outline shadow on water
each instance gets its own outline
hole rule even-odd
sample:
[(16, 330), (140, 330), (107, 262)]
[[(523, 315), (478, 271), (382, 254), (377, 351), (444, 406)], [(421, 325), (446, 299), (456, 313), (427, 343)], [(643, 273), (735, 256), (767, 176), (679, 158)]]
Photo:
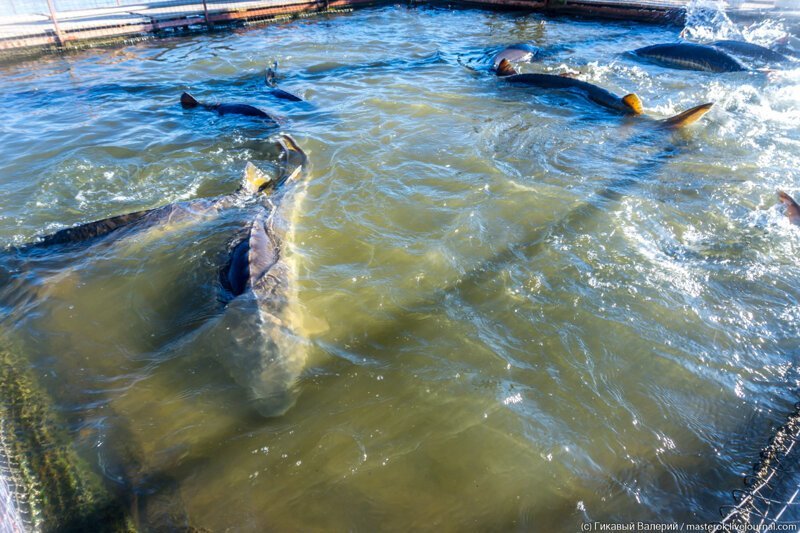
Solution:
[[(656, 179), (662, 169), (667, 163), (685, 152), (690, 145), (688, 141), (679, 138), (680, 132), (657, 129), (631, 139), (618, 149), (622, 150), (635, 144), (647, 144), (659, 146), (657, 152), (635, 166), (623, 171), (622, 175), (595, 192), (587, 199), (550, 224), (530, 232), (524, 240), (506, 245), (497, 253), (467, 270), (464, 275), (440, 288), (430, 298), (401, 305), (399, 310), (382, 318), (386, 325), (364, 333), (357, 341), (361, 343), (378, 343), (391, 342), (400, 338), (399, 334), (411, 332), (420, 321), (420, 317), (454, 293), (460, 293), (465, 296), (489, 281), (505, 266), (517, 261), (528, 261), (548, 248), (553, 238), (584, 234), (596, 219), (606, 215), (614, 204), (629, 194), (639, 184)], [(666, 143), (659, 142), (664, 136), (671, 137)]]

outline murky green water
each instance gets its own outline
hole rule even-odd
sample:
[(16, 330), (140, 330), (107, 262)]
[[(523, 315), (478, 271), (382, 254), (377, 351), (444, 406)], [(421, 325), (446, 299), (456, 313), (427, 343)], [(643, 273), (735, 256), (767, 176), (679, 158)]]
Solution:
[[(715, 74), (674, 71), (636, 63), (620, 52), (676, 37), (672, 28), (491, 13), (387, 7), (242, 31), (158, 41), (2, 67), (0, 86), (6, 110), (0, 129), (0, 244), (20, 244), (64, 226), (236, 189), (246, 160), (263, 160), (267, 133), (255, 122), (180, 108), (178, 96), (187, 89), (203, 100), (248, 102), (280, 114), (313, 163), (308, 176), (290, 197), (289, 253), (297, 272), (299, 332), (310, 348), (295, 406), (280, 418), (261, 417), (219, 359), (237, 354), (212, 352), (198, 332), (223, 314), (217, 285), (228, 242), (252, 213), (246, 206), (194, 225), (177, 226), (26, 263), (25, 283), (5, 283), (2, 337), (21, 349), (67, 422), (77, 450), (121, 490), (136, 492), (136, 518), (144, 525), (187, 523), (217, 531), (430, 529), (575, 531), (584, 520), (713, 521), (775, 424), (790, 407), (798, 380), (794, 359), (800, 327), (800, 235), (775, 207), (777, 187), (798, 194), (800, 72)], [(654, 131), (645, 120), (624, 120), (564, 93), (537, 95), (459, 66), (501, 45), (530, 40), (554, 52), (539, 69), (572, 69), (619, 94), (638, 92), (650, 113), (661, 118), (710, 99), (717, 104), (704, 121), (682, 132)], [(284, 88), (303, 95), (312, 106), (273, 101), (262, 88), (262, 67), (274, 58), (280, 62)], [(352, 67), (392, 59), (382, 66)]]

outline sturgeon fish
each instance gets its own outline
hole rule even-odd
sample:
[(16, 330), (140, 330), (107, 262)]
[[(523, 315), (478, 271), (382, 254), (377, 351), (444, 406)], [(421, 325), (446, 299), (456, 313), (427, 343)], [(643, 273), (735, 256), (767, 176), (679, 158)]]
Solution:
[(677, 43), (658, 44), (637, 49), (631, 52), (635, 55), (666, 67), (672, 68), (705, 71), (710, 72), (735, 72), (748, 70), (744, 65), (727, 53), (713, 46), (683, 42)]
[(218, 357), (235, 381), (246, 390), (256, 409), (264, 416), (278, 416), (286, 412), (295, 402), (294, 385), (304, 366), (307, 356), (307, 346), (296, 333), (293, 299), (294, 295), (291, 281), (294, 276), (291, 264), (287, 261), (284, 243), (287, 224), (284, 207), (280, 202), (305, 167), (308, 160), (303, 151), (292, 141), (287, 143), (287, 155), (296, 171), (287, 179), (288, 186), (282, 188), (269, 198), (270, 207), (265, 206), (246, 227), (243, 234), (232, 243), (227, 264), (220, 270), (220, 281), (230, 298), (223, 315), (208, 339), (210, 348)]
[[(556, 75), (535, 73), (527, 74), (518, 74), (508, 60), (504, 59), (500, 64), (496, 74), (511, 83), (521, 84), (544, 89), (567, 90), (578, 92), (592, 102), (625, 115), (640, 115), (644, 113), (642, 102), (638, 96), (633, 93), (620, 97), (601, 87), (584, 81), (569, 77)], [(714, 103), (704, 103), (660, 122), (661, 126), (672, 127), (679, 127), (688, 125), (695, 122), (708, 112)]]
[(192, 109), (201, 107), (207, 110), (216, 112), (220, 115), (225, 115), (232, 114), (260, 118), (264, 119), (275, 127), (279, 126), (279, 122), (277, 118), (256, 107), (246, 104), (229, 104), (225, 103), (217, 104), (207, 104), (201, 103), (188, 93), (183, 92), (180, 99), (181, 104), (184, 109)]
[(114, 217), (62, 230), (26, 247), (31, 248), (45, 248), (57, 245), (89, 244), (114, 235), (121, 237), (157, 224), (192, 223), (215, 215), (225, 208), (237, 205), (251, 196), (268, 192), (264, 204), (255, 208), (259, 211), (231, 247), (227, 264), (220, 272), (221, 285), (226, 292), (225, 309), (219, 317), (191, 333), (187, 339), (193, 352), (209, 350), (229, 372), (234, 381), (245, 389), (259, 412), (266, 416), (279, 416), (294, 403), (293, 384), (305, 364), (307, 349), (296, 333), (293, 305), (292, 266), (286, 259), (283, 243), (287, 224), (280, 201), (291, 187), (307, 166), (307, 156), (291, 137), (284, 135), (276, 141), (281, 150), (280, 173), (273, 179), (248, 162), (242, 186), (234, 193), (216, 198), (181, 202), (158, 208)]

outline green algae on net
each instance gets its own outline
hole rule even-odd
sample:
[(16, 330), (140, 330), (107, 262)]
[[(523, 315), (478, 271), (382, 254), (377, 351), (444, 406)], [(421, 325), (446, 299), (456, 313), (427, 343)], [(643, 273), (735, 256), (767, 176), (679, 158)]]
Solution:
[(33, 531), (102, 531), (125, 532), (135, 530), (120, 498), (105, 490), (101, 479), (73, 449), (66, 433), (52, 410), (47, 396), (38, 386), (35, 379), (14, 351), (0, 344), (0, 517), (5, 517), (4, 524), (0, 524), (0, 531), (16, 531), (20, 526)]

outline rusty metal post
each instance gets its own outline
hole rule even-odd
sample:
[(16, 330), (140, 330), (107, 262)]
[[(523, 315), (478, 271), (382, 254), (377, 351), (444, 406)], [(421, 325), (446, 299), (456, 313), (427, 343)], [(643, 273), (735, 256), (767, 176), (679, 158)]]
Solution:
[(64, 38), (59, 25), (53, 0), (47, 0), (50, 16), (51, 20), (53, 24), (56, 38), (56, 42), (57, 46), (62, 47), (64, 46)]
[(203, 0), (203, 6), (206, 25), (210, 28), (212, 24), (209, 18), (209, 14), (207, 4), (207, 0)]

